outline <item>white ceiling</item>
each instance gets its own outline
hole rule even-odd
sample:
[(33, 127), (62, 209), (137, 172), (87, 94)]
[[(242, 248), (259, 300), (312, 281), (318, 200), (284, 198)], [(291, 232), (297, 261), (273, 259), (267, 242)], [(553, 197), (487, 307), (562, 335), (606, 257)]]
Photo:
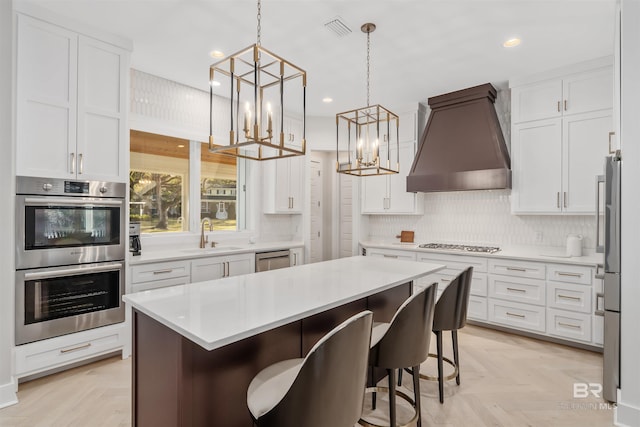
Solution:
[[(392, 109), (425, 100), (429, 97), (487, 82), (504, 87), (508, 79), (611, 54), (613, 46), (615, 0), (262, 0), (262, 46), (308, 71), (307, 108), (309, 115), (330, 116), (342, 111), (366, 106), (366, 36), (359, 29), (364, 22), (374, 22), (378, 27), (371, 37), (371, 101)], [(215, 61), (207, 55), (214, 48), (230, 54), (256, 42), (256, 2), (252, 0), (27, 0), (63, 15), (131, 39), (134, 44), (131, 67), (208, 91), (208, 68)], [(339, 15), (353, 30), (349, 35), (340, 38), (324, 27), (324, 23)], [(501, 44), (510, 37), (522, 38), (522, 45), (507, 50)], [(321, 102), (322, 97), (332, 97), (335, 101), (329, 105)]]

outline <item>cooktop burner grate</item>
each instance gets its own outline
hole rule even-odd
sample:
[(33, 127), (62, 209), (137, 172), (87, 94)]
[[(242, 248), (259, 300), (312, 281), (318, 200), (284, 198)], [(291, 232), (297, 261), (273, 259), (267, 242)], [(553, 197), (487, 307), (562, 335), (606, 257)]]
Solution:
[(500, 251), (500, 247), (466, 245), (454, 244), (430, 243), (419, 245), (419, 248), (434, 249), (454, 250), (458, 251), (475, 252), (490, 253), (494, 253)]

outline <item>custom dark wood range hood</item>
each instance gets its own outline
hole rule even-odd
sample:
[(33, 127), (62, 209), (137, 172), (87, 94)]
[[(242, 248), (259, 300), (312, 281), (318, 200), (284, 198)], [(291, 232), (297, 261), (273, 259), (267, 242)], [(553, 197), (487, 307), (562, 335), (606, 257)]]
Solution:
[(407, 180), (407, 192), (432, 192), (511, 188), (511, 175), (509, 155), (494, 106), (497, 91), (490, 83), (481, 85), (427, 99), (432, 110), (420, 142), (417, 153)]

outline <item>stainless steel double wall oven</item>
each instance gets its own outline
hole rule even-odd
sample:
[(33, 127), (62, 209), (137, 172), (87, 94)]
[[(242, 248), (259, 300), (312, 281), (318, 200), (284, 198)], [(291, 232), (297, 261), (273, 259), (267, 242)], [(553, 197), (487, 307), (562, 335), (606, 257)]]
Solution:
[(124, 183), (117, 183), (24, 177), (16, 177), (16, 344), (18, 345), (124, 321), (124, 306), (122, 299), (125, 283), (125, 203), (126, 187)]

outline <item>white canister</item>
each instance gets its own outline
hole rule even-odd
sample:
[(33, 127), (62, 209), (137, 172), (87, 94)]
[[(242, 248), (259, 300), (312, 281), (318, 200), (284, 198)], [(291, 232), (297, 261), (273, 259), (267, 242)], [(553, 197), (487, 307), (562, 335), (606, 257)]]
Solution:
[(568, 234), (566, 241), (566, 256), (577, 257), (582, 256), (582, 246), (583, 236), (576, 234)]

